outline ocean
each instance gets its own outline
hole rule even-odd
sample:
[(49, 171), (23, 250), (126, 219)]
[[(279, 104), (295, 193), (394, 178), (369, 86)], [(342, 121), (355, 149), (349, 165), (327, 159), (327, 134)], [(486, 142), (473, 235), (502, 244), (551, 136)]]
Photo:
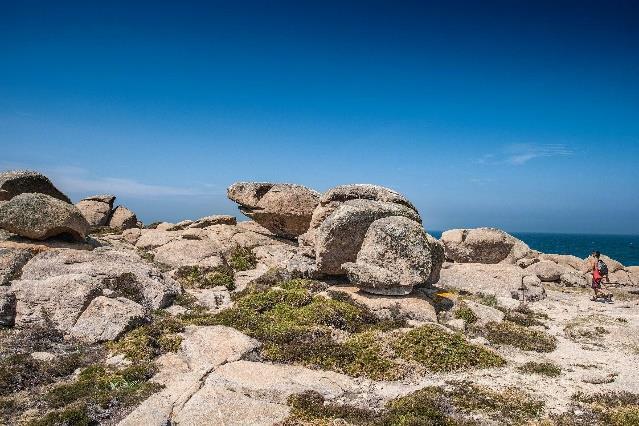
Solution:
[[(576, 234), (530, 233), (521, 233), (513, 232), (512, 235), (520, 239), (526, 243), (533, 249), (546, 253), (563, 254), (569, 254), (577, 256), (581, 258), (586, 258), (594, 250), (598, 250), (602, 253), (620, 262), (626, 266), (639, 265), (639, 235), (598, 235)], [(435, 237), (440, 239), (441, 231), (428, 232)]]

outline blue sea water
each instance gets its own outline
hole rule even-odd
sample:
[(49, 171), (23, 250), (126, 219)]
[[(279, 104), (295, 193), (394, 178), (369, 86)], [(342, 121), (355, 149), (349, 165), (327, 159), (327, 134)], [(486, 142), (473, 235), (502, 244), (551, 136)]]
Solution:
[[(531, 248), (545, 253), (564, 254), (569, 254), (584, 258), (588, 257), (593, 250), (597, 250), (613, 259), (618, 261), (627, 266), (635, 265), (639, 265), (639, 235), (597, 235), (575, 234), (531, 233), (521, 233), (513, 232), (511, 234), (528, 244)], [(440, 238), (441, 231), (430, 232), (435, 238)]]

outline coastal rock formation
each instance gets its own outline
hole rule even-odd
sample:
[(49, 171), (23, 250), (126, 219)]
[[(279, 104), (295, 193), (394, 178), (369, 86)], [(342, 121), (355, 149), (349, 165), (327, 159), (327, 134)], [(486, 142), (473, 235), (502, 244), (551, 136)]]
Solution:
[(332, 275), (343, 275), (346, 271), (341, 267), (344, 263), (355, 262), (368, 228), (376, 220), (391, 216), (401, 216), (406, 217), (416, 222), (420, 220), (419, 215), (412, 209), (400, 204), (385, 202), (365, 200), (350, 200), (339, 205), (335, 210), (321, 225), (317, 231), (315, 246), (316, 259), (319, 272)]
[(438, 240), (433, 237), (429, 234), (426, 234), (430, 248), (431, 258), (431, 272), (429, 277), (424, 285), (417, 285), (417, 287), (431, 286), (439, 281), (441, 269), (445, 261), (445, 249), (443, 244)]
[(209, 226), (218, 225), (237, 225), (237, 220), (234, 216), (226, 215), (213, 215), (211, 216), (203, 217), (191, 223), (187, 228), (205, 228)]
[(319, 201), (319, 193), (301, 185), (248, 182), (239, 182), (230, 186), (227, 191), (228, 198), (239, 204), (240, 211), (276, 235), (286, 238), (295, 238), (307, 231), (310, 223), (312, 214)]
[(8, 231), (30, 239), (41, 240), (63, 234), (68, 235), (77, 241), (84, 241), (89, 225), (82, 214), (75, 206), (45, 194), (37, 193), (24, 193), (14, 197), (9, 201), (0, 206), (0, 227)]
[(300, 237), (300, 242), (302, 245), (313, 246), (315, 242), (315, 235), (318, 229), (321, 225), (337, 208), (340, 205), (347, 201), (356, 199), (387, 202), (402, 205), (417, 212), (417, 210), (411, 202), (403, 196), (395, 191), (381, 186), (368, 184), (351, 184), (347, 185), (342, 185), (332, 188), (320, 196), (319, 203), (313, 212), (308, 232)]
[(463, 263), (483, 263), (487, 264), (506, 263), (514, 263), (523, 258), (528, 257), (532, 254), (530, 249), (526, 244), (512, 236), (501, 230), (493, 228), (476, 228), (474, 229), (456, 229), (445, 231), (442, 235), (441, 240), (444, 245), (447, 258), (454, 262)]
[(22, 268), (34, 254), (32, 251), (24, 249), (14, 249), (0, 248), (0, 286), (4, 286), (9, 285), (11, 280), (17, 278)]
[(355, 262), (349, 262), (342, 264), (342, 268), (346, 270), (351, 283), (369, 293), (388, 295), (400, 295), (410, 293), (415, 286), (425, 284), (430, 277), (432, 264), (431, 248), (425, 231), (419, 223), (409, 218), (397, 216), (391, 216), (374, 221), (368, 228)]
[(77, 203), (76, 206), (83, 215), (91, 227), (107, 226), (113, 208), (113, 204), (116, 197), (112, 195), (95, 195), (84, 199)]
[(108, 225), (111, 228), (124, 230), (127, 229), (134, 228), (138, 226), (138, 220), (135, 214), (130, 210), (123, 206), (117, 206), (113, 211), (110, 218)]
[(18, 195), (25, 193), (38, 193), (45, 194), (69, 204), (71, 204), (70, 199), (53, 185), (53, 183), (45, 176), (40, 173), (32, 171), (8, 171), (0, 173), (0, 201), (7, 201)]
[(570, 273), (574, 270), (568, 267), (560, 265), (551, 261), (546, 260), (542, 260), (526, 268), (525, 272), (530, 275), (534, 275), (538, 277), (541, 281), (546, 282), (555, 282), (559, 281), (563, 273), (564, 274)]

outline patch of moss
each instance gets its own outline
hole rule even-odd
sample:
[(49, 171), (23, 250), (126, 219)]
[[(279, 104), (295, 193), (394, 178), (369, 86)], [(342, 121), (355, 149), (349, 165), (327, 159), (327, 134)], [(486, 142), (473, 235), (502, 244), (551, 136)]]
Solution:
[(210, 313), (208, 309), (202, 306), (196, 305), (198, 306), (191, 306), (188, 312), (178, 315), (177, 318), (182, 324), (186, 325), (207, 326), (219, 324), (214, 315)]
[(520, 304), (516, 309), (501, 309), (504, 313), (504, 320), (526, 327), (539, 326), (546, 326), (540, 319), (548, 319), (547, 314), (534, 312), (527, 304)]
[(82, 353), (77, 352), (69, 354), (59, 355), (51, 361), (42, 361), (34, 359), (30, 354), (25, 353), (9, 355), (0, 359), (0, 395), (5, 396), (24, 389), (29, 389), (37, 386), (54, 382), (56, 379), (70, 375), (76, 369), (86, 363)]
[(517, 368), (523, 373), (530, 373), (542, 375), (549, 377), (558, 377), (561, 373), (561, 367), (553, 363), (547, 362), (538, 362), (530, 361)]
[(71, 406), (63, 409), (49, 411), (48, 413), (41, 417), (28, 422), (28, 426), (55, 426), (59, 425), (78, 426), (90, 426), (98, 423), (88, 416), (88, 407), (83, 404), (75, 404)]
[(554, 418), (556, 424), (567, 425), (579, 425), (584, 424), (584, 417), (589, 419), (588, 424), (597, 424), (615, 426), (622, 426), (635, 425), (639, 424), (639, 394), (635, 394), (627, 391), (608, 391), (589, 395), (581, 392), (574, 394), (572, 398), (580, 412), (579, 417), (575, 413), (575, 409)]
[(478, 293), (475, 299), (477, 302), (491, 307), (497, 307), (499, 304), (497, 299), (495, 295), (492, 294)]
[(93, 405), (103, 408), (107, 408), (114, 405), (121, 406), (131, 406), (136, 404), (161, 388), (158, 384), (149, 383), (148, 379), (155, 373), (151, 364), (140, 363), (120, 370), (99, 364), (88, 367), (81, 371), (77, 378), (73, 381), (55, 386), (44, 395), (44, 399), (49, 407), (56, 409), (76, 405)]
[(164, 353), (177, 351), (181, 342), (181, 337), (176, 334), (184, 331), (184, 324), (176, 318), (157, 310), (150, 322), (127, 333), (117, 341), (110, 342), (106, 345), (112, 351), (126, 355), (128, 358), (137, 362), (148, 362), (154, 358)]
[(235, 290), (234, 271), (229, 267), (225, 266), (221, 266), (210, 269), (197, 266), (184, 266), (179, 268), (176, 274), (176, 279), (186, 287), (202, 288), (203, 289), (221, 286), (225, 287), (230, 291)]
[(503, 345), (504, 344), (513, 346), (526, 351), (545, 352), (551, 352), (555, 350), (557, 345), (556, 338), (542, 331), (534, 330), (528, 328), (509, 321), (504, 321), (500, 323), (493, 322), (487, 323), (482, 332), (491, 343)]
[(228, 264), (236, 271), (243, 271), (253, 269), (257, 266), (257, 259), (255, 255), (251, 249), (237, 245), (232, 251), (229, 257)]
[(415, 361), (432, 371), (442, 372), (449, 371), (457, 371), (472, 368), (482, 368), (499, 367), (505, 365), (505, 360), (492, 351), (470, 343), (459, 333), (450, 333), (434, 325), (425, 325), (408, 332), (398, 339), (393, 345), (394, 350), (403, 358)]
[(454, 313), (454, 317), (460, 319), (464, 320), (464, 324), (473, 324), (478, 321), (478, 317), (469, 307), (462, 303)]
[(467, 382), (454, 382), (446, 387), (426, 387), (408, 395), (389, 401), (381, 411), (347, 405), (341, 405), (325, 401), (322, 395), (314, 391), (310, 391), (290, 396), (287, 401), (291, 409), (291, 417), (283, 424), (290, 425), (302, 423), (312, 424), (388, 425), (410, 425), (457, 426), (483, 424), (474, 418), (479, 413), (499, 424), (523, 424), (540, 416), (544, 406), (543, 402), (534, 399), (519, 390), (509, 388), (499, 392)]

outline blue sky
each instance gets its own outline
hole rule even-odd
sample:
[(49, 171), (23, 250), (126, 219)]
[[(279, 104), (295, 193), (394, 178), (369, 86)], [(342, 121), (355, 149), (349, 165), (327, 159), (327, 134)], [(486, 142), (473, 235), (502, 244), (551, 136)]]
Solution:
[(0, 5), (0, 168), (30, 168), (44, 171), (75, 200), (94, 193), (113, 192), (145, 221), (193, 218), (215, 213), (237, 213), (234, 205), (225, 198), (225, 187), (237, 180), (253, 180), (302, 183), (321, 191), (342, 183), (378, 183), (405, 193), (419, 208), (427, 229), (494, 225), (512, 231), (639, 233), (639, 7), (635, 1), (339, 2), (249, 2), (116, 2), (37, 2), (4, 0)]

